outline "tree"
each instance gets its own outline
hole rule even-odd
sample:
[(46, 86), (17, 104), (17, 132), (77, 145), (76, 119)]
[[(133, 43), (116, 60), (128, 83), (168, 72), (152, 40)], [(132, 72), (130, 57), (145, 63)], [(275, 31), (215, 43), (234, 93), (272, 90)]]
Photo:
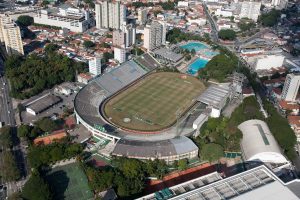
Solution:
[(17, 132), (17, 134), (19, 138), (23, 137), (27, 137), (26, 138), (30, 136), (31, 128), (29, 125), (22, 124), (18, 127)]
[(54, 122), (56, 121), (54, 121), (49, 118), (45, 117), (46, 118), (43, 118), (39, 120), (35, 123), (37, 127), (39, 127), (42, 131), (47, 132), (51, 132), (58, 129), (60, 127)]
[(178, 161), (178, 169), (181, 170), (185, 170), (188, 166), (188, 160), (186, 159), (182, 159)]
[(22, 15), (18, 17), (17, 22), (19, 25), (26, 27), (32, 25), (34, 21), (32, 17), (27, 15)]
[(0, 129), (0, 146), (2, 146), (2, 148), (6, 149), (11, 148), (13, 144), (12, 133), (12, 128), (9, 126), (5, 126)]
[(205, 144), (201, 150), (201, 156), (202, 160), (208, 160), (210, 162), (215, 161), (224, 156), (224, 152), (222, 146), (212, 143), (208, 143), (210, 144)]
[(236, 32), (230, 29), (223, 29), (225, 30), (220, 30), (218, 34), (220, 36), (218, 37), (224, 40), (234, 40), (236, 37)]
[(51, 194), (48, 186), (39, 174), (33, 174), (27, 182), (26, 182), (22, 191), (22, 197), (26, 200), (51, 200)]
[(271, 27), (277, 24), (278, 20), (280, 16), (280, 11), (273, 9), (269, 12), (264, 14), (262, 14), (259, 19), (259, 20), (262, 24), (264, 26)]
[(20, 177), (20, 172), (18, 168), (17, 167), (16, 161), (13, 155), (10, 151), (3, 151), (0, 155), (1, 159), (2, 157), (2, 162), (0, 166), (0, 175), (4, 181), (15, 181), (19, 179)]
[(49, 53), (57, 51), (60, 47), (56, 44), (52, 43), (48, 44), (47, 44), (44, 50), (45, 50), (45, 52)]
[(92, 41), (86, 40), (88, 41), (84, 41), (83, 44), (86, 49), (96, 46), (95, 45)]

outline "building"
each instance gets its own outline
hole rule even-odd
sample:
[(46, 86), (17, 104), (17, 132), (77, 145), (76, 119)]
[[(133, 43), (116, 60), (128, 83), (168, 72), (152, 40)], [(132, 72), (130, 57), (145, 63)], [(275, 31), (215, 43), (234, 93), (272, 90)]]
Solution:
[(282, 92), (282, 94), (281, 98), (286, 101), (290, 101), (294, 102), (295, 101), (298, 94), (298, 92), (300, 84), (300, 75), (290, 74), (288, 74), (286, 78)]
[(30, 103), (26, 106), (26, 112), (30, 113), (28, 114), (36, 115), (46, 110), (56, 104), (57, 104), (63, 100), (59, 97), (54, 95), (49, 94), (43, 96), (37, 99)]
[(133, 26), (132, 24), (127, 24), (129, 25), (123, 24), (125, 25), (122, 25), (121, 29), (120, 29), (113, 31), (113, 45), (115, 46), (124, 47), (122, 48), (127, 48), (135, 44), (136, 40), (136, 30)]
[(226, 178), (222, 178), (218, 172), (214, 172), (170, 187), (167, 187), (154, 193), (139, 198), (136, 200), (151, 200), (158, 199), (181, 200), (221, 200), (225, 199), (244, 200), (283, 200), (298, 200), (300, 196), (298, 191), (300, 186), (300, 179), (295, 179), (286, 183), (284, 182), (269, 169), (265, 165), (256, 167)]
[(277, 9), (282, 9), (286, 8), (287, 4), (288, 4), (288, 0), (272, 0), (271, 5)]
[(1, 15), (0, 18), (0, 41), (4, 43), (5, 45), (6, 50), (9, 56), (10, 55), (16, 54), (23, 55), (24, 55), (23, 45), (22, 41), (20, 28), (14, 23), (10, 17), (5, 15)]
[(166, 28), (165, 24), (157, 21), (153, 21), (150, 25), (147, 25), (144, 29), (144, 48), (145, 48), (149, 51), (150, 51), (163, 45), (165, 45), (166, 41)]
[(79, 83), (88, 84), (88, 83), (92, 78), (92, 76), (88, 74), (84, 73), (80, 73), (79, 75), (78, 73), (77, 80)]
[(126, 61), (126, 50), (123, 48), (118, 47), (114, 47), (114, 59), (118, 61), (120, 63), (122, 63)]
[(99, 29), (103, 28), (107, 28), (120, 29), (123, 23), (126, 22), (126, 6), (122, 4), (118, 1), (116, 2), (112, 2), (104, 1), (95, 5), (96, 23), (96, 27)]
[(101, 59), (100, 57), (96, 57), (90, 60), (89, 61), (89, 73), (93, 75), (94, 76), (100, 75), (101, 73)]
[(39, 145), (41, 144), (46, 145), (51, 144), (51, 143), (66, 137), (67, 135), (65, 131), (63, 130), (57, 130), (59, 131), (55, 131), (50, 134), (43, 136), (38, 137), (33, 141), (35, 145)]
[(268, 163), (273, 164), (285, 164), (290, 163), (283, 155), (281, 150), (274, 137), (270, 131), (268, 125), (264, 121), (253, 119), (254, 120), (249, 120), (242, 123), (237, 127), (242, 132), (243, 136), (241, 144), (242, 155), (245, 161), (262, 162), (266, 164)]
[(255, 70), (269, 70), (273, 68), (277, 68), (282, 67), (283, 64), (285, 59), (285, 56), (281, 55), (263, 55), (265, 56), (258, 57), (255, 63)]
[(139, 8), (137, 12), (138, 12), (137, 22), (141, 25), (145, 24), (147, 22), (147, 18), (148, 10), (147, 8)]
[(41, 24), (63, 28), (69, 29), (70, 31), (77, 32), (83, 32), (95, 25), (95, 21), (90, 12), (86, 10), (81, 10), (76, 8), (72, 8), (67, 6), (61, 6), (60, 8), (56, 8), (39, 10), (34, 18), (34, 23)]
[(159, 60), (160, 63), (165, 65), (168, 66), (177, 66), (182, 62), (184, 58), (181, 54), (173, 52), (172, 50), (164, 47), (163, 48), (159, 48), (154, 50), (153, 53), (156, 59)]
[(260, 14), (261, 2), (247, 1), (243, 1), (241, 4), (241, 11), (239, 17), (242, 18), (247, 18), (251, 19), (255, 22), (256, 22)]

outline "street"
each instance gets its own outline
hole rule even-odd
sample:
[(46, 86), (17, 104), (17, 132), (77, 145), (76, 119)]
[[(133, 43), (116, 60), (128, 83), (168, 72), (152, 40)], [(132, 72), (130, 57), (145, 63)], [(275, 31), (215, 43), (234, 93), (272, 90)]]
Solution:
[(12, 99), (9, 95), (9, 85), (8, 81), (4, 75), (4, 64), (2, 58), (0, 58), (0, 75), (1, 73), (0, 82), (0, 121), (4, 123), (4, 125), (10, 125), (13, 129), (13, 135), (14, 145), (11, 151), (12, 151), (15, 157), (18, 169), (20, 170), (21, 176), (22, 177), (20, 181), (14, 182), (5, 183), (5, 184), (7, 188), (7, 194), (8, 196), (16, 192), (21, 190), (22, 186), (25, 182), (25, 179), (27, 175), (27, 166), (25, 157), (26, 153), (25, 145), (23, 145), (17, 137), (17, 130), (12, 103)]

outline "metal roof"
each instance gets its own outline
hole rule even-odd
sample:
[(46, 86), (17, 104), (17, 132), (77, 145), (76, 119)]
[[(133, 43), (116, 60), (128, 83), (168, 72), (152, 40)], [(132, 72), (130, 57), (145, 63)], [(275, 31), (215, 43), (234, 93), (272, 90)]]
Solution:
[(286, 158), (283, 156), (280, 148), (265, 122), (260, 120), (255, 119), (253, 120), (249, 120), (242, 123), (237, 127), (242, 131), (243, 136), (241, 144), (243, 155), (245, 160), (259, 160), (263, 162), (284, 163), (288, 162)]
[(219, 85), (214, 84), (212, 85), (211, 85), (199, 96), (197, 100), (201, 102), (219, 109), (222, 109), (225, 104), (227, 99), (229, 95), (229, 85), (227, 84), (217, 84)]

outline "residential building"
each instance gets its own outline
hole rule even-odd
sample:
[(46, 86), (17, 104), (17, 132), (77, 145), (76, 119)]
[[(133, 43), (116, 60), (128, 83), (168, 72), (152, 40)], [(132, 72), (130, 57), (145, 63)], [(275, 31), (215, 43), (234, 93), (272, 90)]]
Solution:
[(261, 2), (247, 1), (243, 1), (241, 4), (241, 11), (239, 17), (242, 18), (247, 18), (251, 19), (256, 22), (260, 14)]
[(55, 8), (49, 9), (45, 9), (38, 11), (36, 16), (34, 18), (34, 23), (41, 24), (42, 24), (64, 28), (71, 30), (69, 31), (78, 32), (83, 32), (95, 25), (95, 21), (90, 12), (86, 10), (81, 10), (76, 8), (72, 8), (67, 6), (63, 6), (57, 9)]
[(122, 63), (126, 61), (126, 50), (123, 48), (118, 47), (114, 47), (114, 59), (118, 60), (120, 64), (121, 63)]
[(125, 24), (121, 27), (123, 29), (119, 30), (115, 30), (113, 33), (113, 45), (125, 48), (129, 47), (135, 44), (136, 36), (136, 31), (132, 24), (125, 25)]
[(140, 24), (145, 24), (147, 22), (147, 18), (148, 10), (147, 8), (139, 8), (138, 11), (138, 15), (137, 22)]
[(288, 4), (288, 0), (272, 0), (271, 5), (277, 9), (282, 9), (286, 8), (287, 4)]
[(288, 74), (286, 78), (284, 86), (282, 91), (282, 95), (281, 98), (286, 101), (290, 101), (294, 102), (296, 99), (298, 92), (300, 84), (300, 75), (290, 74)]
[(107, 28), (120, 29), (122, 24), (127, 21), (126, 20), (126, 6), (122, 4), (118, 1), (116, 2), (112, 2), (104, 1), (95, 5), (96, 21), (96, 27), (99, 29), (103, 28)]
[(154, 21), (149, 25), (147, 25), (144, 29), (144, 48), (145, 48), (149, 51), (154, 49), (163, 45), (165, 45), (166, 39), (166, 27), (164, 23), (156, 21)]
[(93, 75), (94, 76), (100, 75), (101, 73), (101, 59), (100, 57), (96, 57), (90, 60), (89, 61), (89, 73)]
[(7, 53), (9, 54), (7, 55), (12, 55), (17, 54), (24, 55), (23, 45), (21, 35), (20, 29), (16, 24), (12, 23), (10, 24), (5, 24), (2, 28), (2, 32), (4, 37), (4, 41)]
[(80, 73), (79, 75), (78, 73), (77, 80), (77, 81), (81, 83), (88, 84), (88, 83), (92, 78), (93, 77), (88, 74), (82, 73)]

